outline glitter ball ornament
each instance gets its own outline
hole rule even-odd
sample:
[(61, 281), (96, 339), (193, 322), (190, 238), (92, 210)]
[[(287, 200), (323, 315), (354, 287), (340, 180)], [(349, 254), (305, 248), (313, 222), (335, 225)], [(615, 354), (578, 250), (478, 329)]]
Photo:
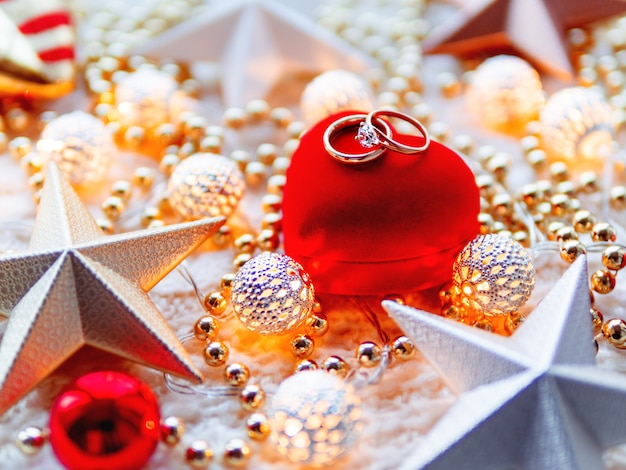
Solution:
[(486, 60), (472, 73), (467, 91), (468, 106), (476, 115), (480, 116), (486, 126), (503, 131), (518, 132), (530, 121), (536, 118), (539, 111), (544, 102), (544, 95), (539, 75), (526, 61), (515, 56), (499, 55)]
[(152, 131), (160, 125), (171, 121), (175, 116), (174, 109), (178, 106), (179, 96), (177, 83), (169, 74), (158, 70), (147, 69), (136, 71), (128, 75), (119, 82), (115, 89), (115, 106), (118, 112), (118, 122), (124, 127), (139, 126), (148, 131)]
[(50, 442), (55, 455), (67, 469), (74, 470), (114, 468), (130, 470), (142, 468), (154, 451), (160, 437), (160, 419), (159, 408), (156, 397), (150, 388), (135, 378), (119, 372), (101, 371), (88, 374), (81, 377), (57, 398), (50, 412)]
[(236, 208), (244, 192), (245, 186), (245, 178), (235, 162), (221, 155), (209, 153), (197, 153), (187, 158), (177, 165), (168, 182), (169, 203), (181, 215), (190, 221), (206, 217), (220, 216), (229, 216)]
[(84, 185), (96, 182), (102, 179), (108, 170), (114, 149), (113, 139), (111, 133), (99, 119), (82, 111), (74, 111), (55, 118), (46, 125), (37, 144), (37, 150), (46, 165), (50, 160), (55, 162), (70, 182), (75, 185)]
[(269, 335), (280, 335), (290, 332), (304, 322), (314, 306), (314, 288), (309, 276), (300, 264), (287, 255), (266, 252), (251, 259), (238, 271), (232, 284), (231, 299), (234, 312), (241, 322), (248, 328), (259, 333)]
[(338, 377), (319, 370), (310, 370), (301, 372), (284, 380), (276, 391), (272, 401), (269, 414), (270, 422), (270, 437), (280, 453), (294, 463), (316, 467), (329, 465), (343, 455), (354, 444), (362, 426), (360, 420), (361, 416), (360, 399), (354, 392), (350, 385)]
[(518, 243), (505, 236), (494, 234), (478, 236), (462, 250), (453, 266), (453, 283), (463, 305), (485, 315), (492, 316), (504, 315), (517, 310), (524, 305), (529, 298), (534, 287), (535, 277), (535, 270), (530, 256), (526, 250)]
[(540, 113), (540, 130), (543, 147), (548, 157), (554, 160), (562, 160), (572, 162), (582, 160), (593, 160), (599, 157), (606, 157), (615, 136), (615, 122), (613, 109), (603, 96), (595, 89), (580, 87), (569, 87), (554, 93), (548, 100)]
[(312, 125), (330, 115), (343, 110), (372, 110), (374, 101), (374, 96), (372, 91), (365, 81), (355, 74), (344, 70), (332, 70), (320, 74), (308, 84), (302, 94), (300, 105), (306, 124)]

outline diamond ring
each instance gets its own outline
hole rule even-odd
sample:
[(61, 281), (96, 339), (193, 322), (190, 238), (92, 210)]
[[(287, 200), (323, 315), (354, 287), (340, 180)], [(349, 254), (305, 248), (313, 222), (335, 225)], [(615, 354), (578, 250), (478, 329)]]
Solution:
[[(414, 154), (423, 152), (427, 150), (430, 144), (430, 137), (425, 127), (416, 119), (406, 114), (397, 111), (385, 109), (374, 111), (368, 113), (362, 126), (366, 128), (363, 132), (363, 135), (368, 135), (369, 140), (373, 139), (372, 134), (376, 137), (376, 141), (382, 146), (394, 151), (405, 154)], [(383, 133), (378, 127), (373, 125), (372, 122), (381, 122), (381, 116), (392, 117), (400, 119), (413, 125), (424, 136), (424, 144), (419, 147), (410, 146), (396, 141), (392, 139), (389, 133)]]
[[(382, 136), (387, 141), (391, 140), (392, 133), (388, 124), (380, 118), (376, 118), (370, 119), (370, 123), (366, 125), (367, 114), (354, 114), (340, 118), (328, 126), (323, 136), (324, 146), (327, 152), (334, 158), (342, 163), (351, 164), (361, 164), (373, 161), (381, 156), (386, 150), (379, 136)], [(372, 149), (363, 153), (348, 153), (340, 150), (333, 146), (333, 139), (337, 134), (346, 129), (356, 127), (360, 127), (355, 137), (364, 149)]]

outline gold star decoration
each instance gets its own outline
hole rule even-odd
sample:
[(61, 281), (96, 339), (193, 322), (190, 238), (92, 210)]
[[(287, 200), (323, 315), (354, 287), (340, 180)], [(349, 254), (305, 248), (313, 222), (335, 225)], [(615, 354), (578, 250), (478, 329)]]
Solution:
[(434, 469), (469, 468), (491, 469), (514, 468), (541, 469), (603, 469), (602, 456), (603, 449), (626, 441), (626, 408), (622, 404), (626, 398), (626, 377), (595, 366), (586, 259), (581, 256), (555, 285), (513, 335), (508, 338), (467, 326), (451, 320), (388, 301), (383, 306), (416, 344), (425, 357), (435, 365), (453, 390), (461, 393), (457, 401), (434, 427), (403, 467), (407, 469), (423, 468)]
[(207, 61), (219, 63), (223, 101), (226, 106), (243, 106), (253, 99), (264, 99), (274, 106), (298, 102), (302, 91), (307, 83), (317, 75), (327, 70), (340, 69), (363, 72), (376, 64), (372, 59), (325, 30), (301, 14), (273, 0), (233, 0), (212, 5), (201, 15), (191, 18), (137, 49), (137, 53), (150, 57), (168, 59), (189, 63)]
[(493, 55), (505, 53), (518, 55), (527, 60), (541, 71), (551, 74), (564, 80), (570, 80), (573, 75), (566, 32), (570, 28), (581, 27), (626, 12), (626, 0), (472, 0), (464, 3), (454, 16), (432, 32), (423, 42), (424, 52), (432, 54), (451, 54), (466, 58), (476, 58), (483, 59)]
[(224, 219), (219, 217), (153, 229), (106, 236), (56, 166), (52, 163), (49, 167), (28, 251), (0, 255), (0, 312), (8, 316), (5, 332), (0, 345), (0, 416), (80, 348), (87, 345), (144, 365), (198, 382), (203, 378), (181, 343), (147, 294), (150, 289), (223, 224)]

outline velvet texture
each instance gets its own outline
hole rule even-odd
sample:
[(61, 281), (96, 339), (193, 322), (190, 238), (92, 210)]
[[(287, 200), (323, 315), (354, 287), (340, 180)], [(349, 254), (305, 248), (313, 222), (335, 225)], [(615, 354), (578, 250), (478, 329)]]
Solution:
[[(285, 252), (300, 262), (309, 273), (318, 292), (345, 295), (380, 295), (409, 292), (444, 284), (450, 280), (452, 264), (457, 255), (478, 233), (479, 194), (473, 173), (455, 152), (442, 144), (432, 141), (427, 151), (419, 154), (407, 155), (387, 150), (378, 160), (362, 165), (347, 165), (332, 158), (324, 148), (323, 133), (332, 122), (355, 111), (338, 113), (319, 122), (303, 136), (288, 171), (283, 201), (283, 228)], [(361, 153), (365, 151), (354, 138), (358, 129), (357, 125), (344, 129), (332, 141), (334, 147), (347, 153)], [(416, 129), (415, 135), (402, 135), (394, 131), (394, 140), (413, 146), (423, 145), (423, 138)]]

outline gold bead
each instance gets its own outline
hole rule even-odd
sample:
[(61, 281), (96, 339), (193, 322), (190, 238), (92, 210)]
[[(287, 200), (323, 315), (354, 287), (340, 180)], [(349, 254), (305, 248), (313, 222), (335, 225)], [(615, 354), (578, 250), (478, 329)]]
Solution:
[(580, 255), (586, 254), (586, 249), (584, 245), (577, 240), (570, 240), (563, 243), (560, 248), (560, 255), (563, 260), (569, 263), (573, 263)]
[(200, 141), (205, 135), (205, 129), (207, 124), (205, 118), (201, 116), (195, 115), (190, 115), (184, 122), (184, 126), (183, 131), (186, 140), (196, 143)]
[(273, 144), (269, 143), (263, 143), (258, 146), (256, 150), (256, 155), (259, 161), (266, 165), (271, 165), (277, 157), (278, 153), (277, 147)]
[(215, 244), (222, 247), (228, 244), (232, 238), (232, 233), (231, 228), (227, 225), (223, 225), (213, 234), (212, 239)]
[(602, 333), (605, 340), (610, 344), (615, 347), (619, 349), (626, 349), (626, 322), (621, 319), (615, 318), (613, 319), (609, 319), (602, 327)]
[(197, 150), (196, 146), (193, 142), (189, 141), (184, 143), (178, 148), (177, 155), (182, 159), (184, 159), (192, 155), (197, 152)]
[(241, 108), (236, 107), (232, 107), (225, 110), (223, 116), (223, 121), (226, 126), (233, 129), (238, 129), (242, 127), (246, 122), (247, 115), (245, 111)]
[(171, 176), (172, 173), (176, 167), (180, 163), (180, 159), (177, 154), (167, 153), (161, 159), (159, 165), (159, 170), (167, 176)]
[(223, 142), (225, 135), (225, 131), (223, 127), (218, 125), (211, 125), (206, 127), (205, 132), (206, 136), (212, 136), (220, 138)]
[(236, 275), (235, 273), (226, 273), (221, 277), (220, 282), (220, 291), (222, 295), (226, 298), (230, 297), (230, 294), (232, 289), (232, 285)]
[(487, 162), (486, 167), (487, 171), (493, 174), (498, 182), (503, 183), (507, 175), (508, 170), (512, 164), (512, 157), (508, 153), (502, 152), (498, 152)]
[(244, 233), (234, 240), (234, 246), (237, 253), (253, 253), (257, 247), (255, 236), (249, 233)]
[(520, 325), (524, 321), (524, 317), (518, 312), (511, 312), (505, 317), (504, 326), (505, 329), (508, 334), (513, 334)]
[(237, 271), (247, 262), (253, 257), (250, 253), (241, 253), (237, 255), (233, 261), (233, 266), (235, 270), (236, 271)]
[(617, 271), (622, 269), (626, 264), (626, 250), (623, 246), (613, 245), (605, 249), (602, 255), (602, 263), (607, 269)]
[(567, 165), (563, 162), (556, 162), (551, 164), (549, 169), (551, 178), (553, 182), (559, 182), (566, 181), (569, 177), (569, 171)]
[(570, 209), (570, 197), (565, 194), (555, 194), (550, 198), (551, 210), (552, 215), (557, 217), (561, 217), (565, 215)]
[(557, 239), (557, 232), (567, 226), (564, 223), (560, 221), (553, 221), (548, 224), (548, 225), (546, 234), (549, 240), (553, 241)]
[(313, 353), (315, 345), (313, 338), (305, 334), (299, 334), (294, 336), (290, 342), (290, 348), (292, 353), (295, 357), (300, 359), (309, 357)]
[(241, 171), (245, 171), (248, 164), (252, 161), (251, 156), (248, 151), (242, 150), (236, 150), (231, 152), (229, 156), (230, 159), (237, 163)]
[(154, 132), (154, 136), (158, 144), (165, 146), (170, 145), (176, 140), (176, 127), (171, 123), (162, 123), (156, 128)]
[(277, 232), (271, 229), (264, 229), (256, 236), (256, 242), (260, 250), (265, 251), (275, 251), (279, 247), (280, 243), (280, 238)]
[(284, 157), (291, 158), (295, 152), (299, 147), (300, 143), (299, 139), (288, 139), (284, 144), (282, 149)]
[(288, 124), (286, 129), (287, 135), (289, 139), (299, 140), (305, 131), (306, 127), (305, 123), (301, 121), (294, 121)]
[(328, 332), (329, 326), (327, 316), (320, 312), (321, 313), (313, 313), (309, 315), (305, 321), (305, 331), (309, 336), (314, 337), (319, 337), (323, 336)]
[(222, 138), (215, 136), (205, 136), (200, 142), (198, 148), (199, 152), (205, 152), (212, 153), (221, 154), (222, 146)]
[(5, 117), (5, 121), (9, 129), (15, 132), (21, 132), (25, 130), (28, 126), (30, 121), (29, 115), (23, 108), (17, 107), (6, 112)]
[(604, 320), (603, 315), (597, 308), (591, 306), (590, 311), (590, 312), (594, 329), (594, 334), (596, 334), (600, 332), (601, 331)]
[(206, 315), (198, 319), (194, 325), (194, 334), (197, 339), (204, 341), (212, 340), (216, 336), (219, 329), (219, 323), (213, 316)]
[(106, 234), (109, 235), (114, 233), (114, 225), (112, 221), (108, 219), (104, 218), (98, 218), (96, 221), (101, 230)]
[(488, 174), (480, 174), (476, 176), (475, 181), (478, 188), (481, 196), (487, 199), (491, 199), (495, 192), (495, 181), (492, 175)]
[(34, 455), (42, 449), (48, 438), (46, 431), (38, 427), (33, 426), (29, 426), (19, 432), (17, 436), (16, 443), (21, 452), (27, 455)]
[(207, 344), (203, 351), (204, 361), (210, 366), (215, 367), (223, 365), (227, 361), (229, 353), (228, 347), (222, 342), (218, 341), (214, 341)]
[(614, 242), (617, 237), (616, 231), (610, 224), (602, 222), (603, 223), (596, 223), (593, 227), (591, 233), (591, 237), (594, 242)]
[(270, 119), (277, 127), (282, 128), (287, 128), (289, 124), (293, 122), (294, 118), (293, 114), (289, 108), (283, 107), (278, 107), (271, 110), (270, 115)]
[(494, 214), (499, 218), (508, 218), (512, 216), (514, 208), (514, 203), (513, 199), (510, 194), (506, 193), (500, 193), (493, 196), (492, 203), (492, 209)]
[(249, 186), (257, 186), (261, 184), (265, 179), (267, 175), (267, 169), (266, 165), (260, 162), (256, 161), (251, 161), (246, 164), (244, 173), (246, 178), (246, 181)]
[(579, 210), (574, 214), (573, 223), (574, 227), (578, 233), (587, 233), (591, 232), (593, 228), (596, 223), (596, 217), (592, 213), (587, 210)]
[(226, 445), (224, 450), (223, 457), (224, 463), (231, 466), (241, 467), (246, 465), (251, 455), (251, 447), (241, 439), (231, 439)]
[(570, 240), (578, 240), (579, 236), (573, 227), (569, 226), (564, 226), (557, 230), (556, 235), (556, 241), (563, 242)]
[(471, 322), (471, 326), (490, 332), (493, 331), (493, 325), (488, 317), (484, 316), (485, 315), (481, 315), (477, 317)]
[(416, 355), (416, 349), (412, 340), (406, 336), (403, 335), (398, 337), (393, 341), (392, 346), (392, 353), (395, 358), (402, 361), (406, 361), (412, 358)]
[(112, 196), (116, 196), (126, 201), (130, 199), (132, 195), (132, 186), (130, 182), (126, 180), (118, 180), (113, 183), (111, 187), (110, 193)]
[(246, 427), (247, 433), (249, 437), (255, 440), (262, 440), (266, 439), (269, 435), (270, 431), (269, 420), (264, 414), (260, 413), (252, 413), (246, 421)]
[(245, 364), (236, 362), (228, 365), (225, 369), (225, 377), (229, 385), (237, 387), (245, 385), (248, 381), (250, 377), (250, 372), (248, 368)]
[(552, 184), (549, 180), (543, 179), (541, 180), (537, 180), (535, 183), (537, 186), (539, 190), (544, 196), (545, 197), (549, 197), (552, 195), (553, 191)]
[(161, 440), (166, 444), (171, 446), (179, 443), (184, 433), (185, 429), (183, 421), (179, 418), (174, 416), (169, 416), (161, 420), (160, 427)]
[(140, 126), (129, 126), (124, 133), (124, 140), (125, 144), (135, 149), (141, 146), (145, 140), (146, 136), (146, 132), (144, 128)]
[(311, 370), (315, 370), (319, 369), (319, 368), (318, 364), (314, 361), (309, 359), (304, 359), (302, 360), (297, 362), (294, 368), (294, 373)]
[(528, 135), (520, 138), (520, 144), (525, 155), (526, 155), (531, 151), (539, 148), (540, 144), (540, 141), (538, 137), (533, 135)]
[(34, 174), (43, 170), (43, 161), (41, 157), (36, 152), (32, 152), (27, 154), (20, 159), (20, 165), (27, 175), (31, 176)]
[(494, 231), (495, 231), (495, 223), (493, 218), (491, 214), (485, 213), (478, 213), (479, 231), (480, 234), (485, 235)]
[(613, 209), (619, 210), (623, 210), (626, 206), (626, 186), (620, 185), (610, 188), (610, 204)]
[(569, 181), (564, 181), (557, 184), (555, 188), (555, 193), (565, 195), (569, 197), (573, 197), (576, 193), (576, 189), (574, 185), (571, 181), (567, 180)]
[(35, 190), (39, 190), (43, 188), (43, 185), (45, 181), (45, 175), (43, 171), (32, 174), (28, 179), (28, 183), (29, 187)]
[(211, 461), (213, 457), (213, 452), (205, 441), (199, 440), (195, 440), (185, 450), (184, 458), (186, 463), (195, 468), (205, 468)]
[(147, 207), (142, 211), (140, 222), (143, 227), (147, 227), (151, 225), (154, 221), (161, 220), (162, 216), (161, 210), (157, 207)]
[(451, 304), (443, 307), (441, 313), (444, 317), (459, 321), (465, 318), (466, 314), (465, 309), (459, 305), (455, 304)]
[(521, 196), (523, 201), (530, 209), (534, 208), (537, 204), (541, 202), (543, 198), (543, 195), (536, 184), (531, 183), (523, 186), (521, 192)]
[(119, 197), (115, 196), (111, 196), (102, 201), (101, 208), (104, 214), (109, 220), (114, 221), (118, 220), (122, 213), (125, 209), (125, 204), (123, 200)]
[(241, 406), (245, 409), (249, 411), (254, 411), (261, 407), (264, 402), (265, 398), (265, 393), (262, 388), (258, 385), (254, 384), (249, 384), (242, 389), (240, 393)]
[(147, 190), (151, 188), (154, 181), (154, 173), (152, 169), (148, 167), (137, 167), (133, 173), (132, 178), (132, 182), (134, 186), (138, 187), (143, 190)]
[(279, 232), (282, 228), (282, 217), (281, 213), (277, 212), (269, 213), (264, 214), (261, 220), (261, 225), (262, 229), (270, 229)]
[(616, 281), (615, 275), (611, 272), (606, 270), (596, 270), (591, 276), (591, 286), (594, 291), (600, 294), (607, 294), (611, 292), (615, 287)]
[(282, 195), (283, 189), (286, 183), (286, 175), (273, 175), (268, 179), (267, 184), (267, 192), (270, 194), (275, 194)]
[(530, 241), (530, 237), (528, 232), (524, 230), (519, 230), (514, 232), (512, 236), (513, 240), (514, 240), (519, 243), (524, 247), (526, 248), (530, 248), (531, 243)]
[(356, 358), (359, 364), (365, 367), (374, 367), (379, 364), (382, 359), (382, 351), (380, 347), (376, 344), (372, 342), (362, 342), (358, 347), (356, 353)]
[(162, 227), (166, 225), (164, 221), (161, 219), (155, 219), (150, 221), (146, 228), (149, 229), (161, 228)]
[(475, 144), (474, 139), (470, 135), (466, 134), (458, 134), (453, 136), (451, 144), (453, 148), (454, 148), (460, 153), (467, 155), (471, 154)]
[(218, 316), (222, 315), (228, 306), (228, 302), (226, 298), (219, 292), (213, 292), (206, 295), (204, 299), (204, 306), (208, 313), (212, 315)]
[(339, 356), (330, 356), (322, 361), (321, 368), (325, 371), (343, 378), (347, 375), (349, 368), (348, 364)]
[(537, 171), (542, 169), (546, 164), (546, 155), (544, 151), (540, 149), (536, 149), (529, 152), (526, 156), (528, 163)]
[(445, 123), (441, 121), (434, 121), (429, 124), (428, 128), (431, 138), (441, 143), (445, 143), (450, 135), (450, 130), (449, 126)]
[(245, 110), (249, 118), (253, 121), (257, 122), (268, 118), (271, 110), (271, 108), (268, 102), (264, 100), (259, 99), (255, 99), (247, 103)]
[(580, 190), (584, 193), (588, 193), (588, 194), (597, 192), (599, 189), (597, 173), (588, 171), (590, 172), (584, 172), (580, 174), (579, 179)]

